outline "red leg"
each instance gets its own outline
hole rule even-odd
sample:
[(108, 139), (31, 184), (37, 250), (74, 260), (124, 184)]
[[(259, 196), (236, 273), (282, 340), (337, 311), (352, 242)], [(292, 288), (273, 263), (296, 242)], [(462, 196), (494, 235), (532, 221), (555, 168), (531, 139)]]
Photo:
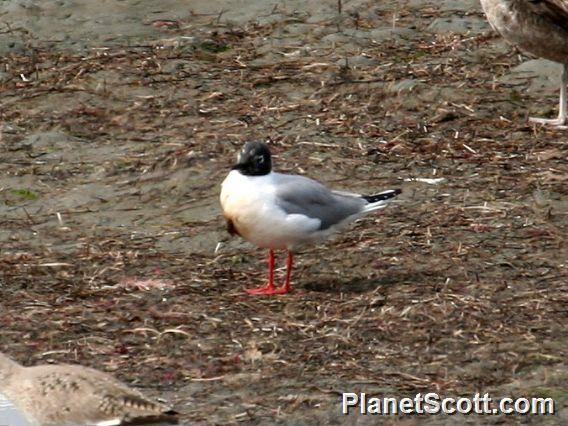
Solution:
[(275, 289), (274, 282), (274, 269), (275, 263), (274, 252), (271, 248), (269, 251), (268, 264), (268, 270), (269, 274), (268, 279), (268, 284), (263, 287), (252, 289), (246, 289), (245, 291), (249, 294), (274, 294)]
[(291, 274), (293, 266), (293, 253), (290, 251), (288, 251), (287, 264), (286, 276), (284, 286), (279, 290), (283, 290), (282, 293), (286, 293), (291, 291), (291, 284), (290, 282)]
[(293, 253), (290, 251), (288, 251), (287, 264), (285, 280), (285, 281), (281, 288), (275, 289), (270, 293), (265, 293), (268, 294), (283, 294), (287, 293), (291, 291), (291, 287), (290, 280), (293, 264)]

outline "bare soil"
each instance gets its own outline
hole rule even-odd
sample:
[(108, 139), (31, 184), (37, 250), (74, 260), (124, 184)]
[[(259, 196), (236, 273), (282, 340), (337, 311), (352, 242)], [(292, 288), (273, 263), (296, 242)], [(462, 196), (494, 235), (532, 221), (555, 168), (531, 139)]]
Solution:
[[(555, 115), (557, 92), (526, 90), (532, 79), (505, 83), (510, 71), (525, 59), (488, 29), (478, 8), (457, 10), (442, 5), (384, 2), (326, 19), (295, 11), (278, 12), (277, 18), (234, 25), (208, 14), (190, 14), (180, 20), (152, 22), (164, 37), (143, 43), (75, 51), (24, 43), (24, 51), (5, 55), (0, 88), (0, 348), (23, 363), (75, 362), (108, 371), (145, 392), (171, 400), (187, 424), (447, 424), (566, 424), (568, 415), (567, 250), (567, 132), (527, 125), (527, 115)], [(249, 139), (271, 140), (277, 170), (305, 174), (345, 190), (368, 192), (400, 186), (405, 192), (383, 213), (366, 217), (328, 244), (298, 253), (293, 293), (279, 298), (251, 297), (242, 291), (265, 281), (264, 252), (226, 235), (217, 200), (220, 185), (242, 144)], [(408, 396), (428, 391), (456, 397), (488, 392), (493, 396), (553, 396), (561, 413), (544, 418), (534, 416), (378, 418), (340, 414), (340, 392), (362, 392), (382, 396)], [(463, 31), (447, 32), (431, 25), (463, 19)]]

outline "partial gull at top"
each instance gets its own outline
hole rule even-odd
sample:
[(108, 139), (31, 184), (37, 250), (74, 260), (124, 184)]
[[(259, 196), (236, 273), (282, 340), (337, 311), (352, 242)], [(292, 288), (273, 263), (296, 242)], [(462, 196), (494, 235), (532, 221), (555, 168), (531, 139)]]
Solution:
[(490, 25), (508, 41), (528, 53), (563, 64), (561, 79), (559, 110), (558, 117), (554, 119), (530, 118), (531, 122), (544, 124), (563, 129), (567, 129), (568, 113), (568, 0), (480, 0)]

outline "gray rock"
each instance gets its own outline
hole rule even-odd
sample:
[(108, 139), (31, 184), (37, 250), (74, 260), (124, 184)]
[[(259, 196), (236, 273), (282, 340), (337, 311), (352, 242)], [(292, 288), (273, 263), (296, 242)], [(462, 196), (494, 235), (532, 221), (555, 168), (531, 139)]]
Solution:
[(325, 42), (332, 44), (339, 44), (348, 43), (351, 39), (350, 37), (343, 33), (339, 32), (335, 33), (329, 34), (322, 38), (322, 41)]
[(440, 5), (440, 10), (445, 11), (461, 11), (468, 12), (477, 11), (481, 10), (479, 0), (444, 0)]
[(490, 27), (486, 20), (473, 16), (466, 17), (451, 17), (437, 18), (427, 27), (427, 31), (437, 34), (454, 33), (467, 33), (476, 34), (484, 32), (490, 29)]
[(0, 56), (5, 56), (9, 54), (23, 54), (26, 50), (26, 46), (23, 39), (19, 39), (15, 37), (3, 35), (0, 35)]
[(417, 86), (421, 84), (419, 80), (413, 79), (405, 79), (393, 82), (387, 85), (386, 90), (387, 92), (394, 93), (398, 94), (402, 92), (409, 92), (415, 90)]
[(523, 63), (511, 69), (510, 72), (498, 81), (509, 84), (523, 84), (529, 81), (528, 92), (540, 92), (544, 90), (555, 91), (559, 89), (560, 83), (560, 76), (562, 69), (562, 65), (558, 63), (544, 59), (535, 59)]
[(404, 39), (411, 39), (417, 35), (417, 31), (407, 28), (393, 28), (389, 27), (387, 28), (377, 28), (371, 31), (369, 35), (372, 40), (378, 42), (393, 40)]
[(361, 55), (356, 56), (352, 56), (347, 58), (342, 58), (335, 63), (340, 66), (358, 67), (362, 68), (372, 66), (379, 64), (379, 61), (373, 58)]
[(261, 26), (263, 26), (281, 22), (285, 19), (283, 15), (276, 13), (265, 16), (260, 16), (256, 18), (256, 23)]
[(435, 8), (441, 11), (448, 12), (446, 11), (469, 12), (481, 11), (479, 0), (409, 0), (406, 6), (413, 10), (422, 10), (426, 8)]
[(170, 74), (175, 74), (182, 71), (191, 69), (192, 61), (186, 60), (178, 59), (176, 60), (168, 61), (162, 68), (163, 72)]
[(64, 133), (56, 131), (44, 132), (32, 133), (16, 144), (12, 144), (9, 148), (11, 150), (25, 150), (31, 152), (35, 156), (40, 156), (44, 160), (59, 160), (64, 158), (66, 153), (69, 153), (76, 149), (78, 144), (82, 144), (83, 142)]
[(282, 35), (290, 36), (305, 35), (310, 33), (314, 29), (313, 25), (301, 23), (292, 23), (285, 26), (281, 31)]
[(154, 46), (169, 47), (181, 48), (189, 46), (194, 46), (199, 44), (203, 41), (197, 37), (189, 36), (177, 36), (170, 38), (164, 38), (153, 41), (152, 40), (149, 44)]
[(353, 30), (349, 29), (344, 31), (334, 33), (324, 36), (321, 40), (322, 42), (327, 43), (334, 45), (343, 45), (366, 46), (371, 43), (371, 36), (369, 31)]

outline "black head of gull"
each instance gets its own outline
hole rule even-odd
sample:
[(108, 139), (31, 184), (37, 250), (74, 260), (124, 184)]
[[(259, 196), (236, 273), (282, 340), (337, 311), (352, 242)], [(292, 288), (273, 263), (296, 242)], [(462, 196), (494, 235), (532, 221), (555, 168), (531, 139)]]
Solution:
[(248, 176), (260, 176), (269, 174), (272, 170), (271, 155), (269, 148), (265, 143), (256, 141), (249, 141), (243, 147), (238, 156), (237, 163), (232, 168), (233, 170), (237, 170), (242, 174)]

